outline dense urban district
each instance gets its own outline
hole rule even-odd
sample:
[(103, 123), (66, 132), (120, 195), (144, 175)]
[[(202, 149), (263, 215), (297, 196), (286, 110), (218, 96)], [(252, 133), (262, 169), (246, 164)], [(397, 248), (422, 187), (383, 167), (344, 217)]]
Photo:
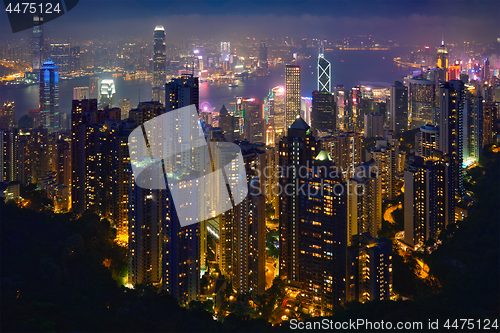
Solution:
[[(408, 73), (391, 84), (369, 83), (348, 87), (334, 83), (329, 55), (339, 52), (375, 52), (402, 47), (397, 41), (365, 35), (333, 40), (299, 37), (259, 39), (251, 37), (204, 41), (195, 38), (179, 42), (170, 41), (163, 26), (158, 25), (147, 39), (124, 41), (58, 41), (44, 36), (43, 16), (35, 15), (32, 38), (1, 42), (1, 92), (38, 87), (39, 109), (16, 109), (19, 100), (7, 100), (0, 111), (1, 331), (79, 332), (84, 331), (205, 332), (209, 331), (246, 332), (285, 331), (292, 328), (292, 322), (313, 323), (325, 318), (334, 322), (354, 320), (408, 322), (444, 321), (468, 318), (497, 330), (500, 313), (499, 272), (500, 137), (499, 132), (500, 78), (500, 42), (483, 44), (472, 42), (415, 46), (391, 61)], [(149, 128), (156, 118), (194, 104), (206, 142), (232, 142), (240, 149), (249, 194), (228, 210), (194, 225), (180, 226), (172, 190), (142, 188), (133, 172), (133, 166), (153, 167), (131, 155), (129, 136), (137, 128)], [(118, 80), (152, 83), (136, 107), (127, 98), (116, 100)], [(200, 100), (201, 85), (236, 91), (232, 102), (214, 106)], [(283, 80), (262, 96), (245, 95), (245, 85), (277, 75)], [(71, 105), (60, 105), (60, 85), (84, 78), (88, 85), (74, 87)], [(171, 172), (181, 177), (195, 174), (189, 167), (198, 155), (189, 150)], [(313, 71), (316, 90), (303, 91), (305, 73)], [(316, 63), (312, 69), (303, 65), (307, 60)]]

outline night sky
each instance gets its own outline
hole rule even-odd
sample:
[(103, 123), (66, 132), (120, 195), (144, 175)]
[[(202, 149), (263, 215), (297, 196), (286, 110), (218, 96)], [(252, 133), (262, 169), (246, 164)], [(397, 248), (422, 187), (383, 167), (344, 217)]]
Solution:
[[(340, 0), (265, 0), (226, 0), (222, 1), (152, 0), (81, 0), (72, 11), (60, 18), (45, 25), (46, 36), (56, 38), (71, 38), (75, 40), (92, 39), (103, 35), (107, 38), (136, 37), (150, 34), (156, 24), (161, 24), (165, 26), (169, 35), (179, 38), (195, 36), (202, 38), (220, 38), (245, 35), (257, 37), (280, 37), (287, 34), (323, 38), (339, 38), (360, 34), (371, 34), (378, 37), (395, 38), (407, 44), (428, 43), (439, 43), (442, 35), (448, 42), (459, 42), (465, 39), (480, 42), (494, 42), (500, 35), (500, 0), (415, 0), (411, 1), (389, 0), (352, 1)], [(4, 9), (0, 15), (0, 37), (9, 39), (29, 37), (30, 31), (12, 34)]]

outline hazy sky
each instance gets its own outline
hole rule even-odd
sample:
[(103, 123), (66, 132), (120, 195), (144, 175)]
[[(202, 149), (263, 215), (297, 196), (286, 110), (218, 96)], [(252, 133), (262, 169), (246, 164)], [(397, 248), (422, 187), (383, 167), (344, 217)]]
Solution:
[[(466, 39), (484, 42), (494, 42), (500, 35), (500, 0), (494, 0), (341, 0), (227, 0), (221, 1), (195, 0), (80, 0), (79, 4), (67, 14), (44, 25), (45, 36), (56, 38), (92, 39), (103, 35), (109, 38), (117, 38), (129, 36), (140, 37), (151, 35), (155, 25), (160, 24), (164, 25), (167, 31), (167, 35), (209, 37), (217, 39), (229, 38), (235, 34), (259, 37), (263, 36), (280, 36), (287, 34), (325, 38), (338, 38), (350, 35), (363, 34), (371, 34), (377, 37), (395, 38), (406, 43), (439, 43), (442, 35), (449, 43)], [(20, 38), (29, 36), (31, 32), (27, 31), (12, 34), (6, 14), (3, 9), (0, 15), (0, 34), (2, 38)]]

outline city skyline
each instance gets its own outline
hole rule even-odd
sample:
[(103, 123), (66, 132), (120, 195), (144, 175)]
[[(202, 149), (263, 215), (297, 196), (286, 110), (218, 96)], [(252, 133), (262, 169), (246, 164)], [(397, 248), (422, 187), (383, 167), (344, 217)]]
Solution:
[[(280, 331), (297, 328), (330, 329), (449, 331), (454, 328), (499, 329), (500, 225), (500, 40), (491, 27), (499, 23), (492, 12), (500, 7), (500, 2), (430, 1), (330, 1), (302, 0), (280, 1), (107, 1), (96, 12), (94, 0), (82, 0), (74, 9), (55, 20), (34, 13), (31, 30), (0, 39), (0, 210), (2, 265), (2, 331)], [(10, 23), (17, 12), (9, 12)]]

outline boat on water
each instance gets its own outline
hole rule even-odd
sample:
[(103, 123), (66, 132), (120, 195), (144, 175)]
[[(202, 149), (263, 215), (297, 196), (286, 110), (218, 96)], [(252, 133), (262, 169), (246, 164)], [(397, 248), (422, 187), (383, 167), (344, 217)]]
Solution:
[(236, 83), (230, 83), (229, 82), (228, 87), (232, 88), (233, 87), (238, 87), (238, 83), (234, 82)]

